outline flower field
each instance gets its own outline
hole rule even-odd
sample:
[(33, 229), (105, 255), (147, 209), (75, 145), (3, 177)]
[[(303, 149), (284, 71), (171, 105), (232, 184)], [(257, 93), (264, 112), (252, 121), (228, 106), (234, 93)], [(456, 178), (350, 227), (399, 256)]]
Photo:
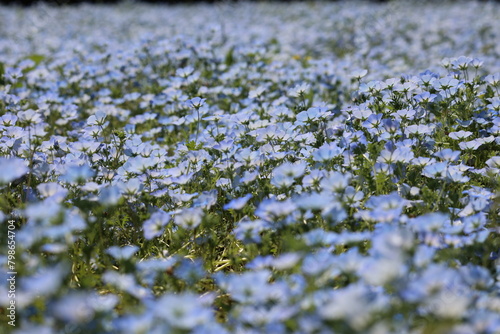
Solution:
[(116, 5), (0, 7), (0, 27), (0, 277), (1, 333), (32, 334), (125, 333), (141, 334), (226, 333), (357, 333), (500, 334), (500, 4), (469, 1), (425, 3), (394, 1), (383, 4), (351, 1), (278, 3), (252, 2), (163, 6), (126, 2)]

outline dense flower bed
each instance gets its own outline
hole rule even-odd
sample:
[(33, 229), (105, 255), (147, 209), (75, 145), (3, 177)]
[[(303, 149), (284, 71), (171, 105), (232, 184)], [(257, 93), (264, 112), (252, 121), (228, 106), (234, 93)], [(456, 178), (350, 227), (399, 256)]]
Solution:
[[(9, 279), (8, 259), (16, 263), (15, 299), (9, 298), (9, 285), (0, 285), (1, 329), (17, 333), (500, 333), (500, 247), (499, 226), (500, 116), (500, 5), (474, 2), (417, 5), (402, 1), (381, 5), (360, 2), (284, 4), (250, 3), (161, 7), (128, 3), (115, 6), (4, 8), (0, 11), (0, 216), (3, 232), (15, 226), (15, 237), (3, 237), (0, 260), (2, 283)], [(15, 327), (9, 325), (7, 306), (15, 300)], [(15, 256), (8, 252), (8, 240), (15, 240)]]

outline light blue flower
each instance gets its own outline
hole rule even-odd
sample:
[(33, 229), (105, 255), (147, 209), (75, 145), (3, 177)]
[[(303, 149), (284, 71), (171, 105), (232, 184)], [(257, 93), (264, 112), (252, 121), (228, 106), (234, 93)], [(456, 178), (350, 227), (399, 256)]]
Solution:
[(246, 194), (245, 196), (238, 198), (232, 200), (223, 207), (225, 211), (226, 210), (232, 209), (235, 210), (240, 210), (245, 206), (248, 201), (249, 200), (253, 197), (252, 194)]
[(26, 174), (29, 170), (24, 160), (17, 158), (8, 158), (0, 157), (0, 171), (1, 169), (0, 178), (0, 183), (9, 183)]

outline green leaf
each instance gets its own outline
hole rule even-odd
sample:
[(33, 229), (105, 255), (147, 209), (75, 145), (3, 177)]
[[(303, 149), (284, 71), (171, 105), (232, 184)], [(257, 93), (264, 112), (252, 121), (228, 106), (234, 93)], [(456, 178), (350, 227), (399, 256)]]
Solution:
[(3, 62), (0, 62), (0, 85), (4, 85), (5, 83), (4, 75), (5, 73), (5, 66)]
[(27, 57), (27, 59), (29, 59), (35, 62), (35, 66), (39, 65), (42, 61), (46, 59), (46, 57), (42, 55), (38, 54), (33, 54)]
[(225, 57), (224, 63), (228, 66), (230, 66), (234, 64), (235, 63), (234, 54), (234, 47), (232, 47), (227, 53)]

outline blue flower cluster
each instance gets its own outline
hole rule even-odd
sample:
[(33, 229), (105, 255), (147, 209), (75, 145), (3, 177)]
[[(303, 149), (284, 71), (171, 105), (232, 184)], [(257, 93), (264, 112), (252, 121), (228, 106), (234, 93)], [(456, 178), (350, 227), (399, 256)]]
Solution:
[[(16, 229), (16, 324), (11, 333), (397, 333), (500, 333), (500, 62), (500, 5), (494, 3), (418, 4), (394, 1), (384, 4), (351, 2), (199, 4), (162, 7), (131, 2), (107, 6), (0, 8), (0, 227), (14, 220)], [(7, 274), (7, 245), (0, 245), (1, 279)], [(7, 287), (0, 285), (0, 306), (8, 307)]]

